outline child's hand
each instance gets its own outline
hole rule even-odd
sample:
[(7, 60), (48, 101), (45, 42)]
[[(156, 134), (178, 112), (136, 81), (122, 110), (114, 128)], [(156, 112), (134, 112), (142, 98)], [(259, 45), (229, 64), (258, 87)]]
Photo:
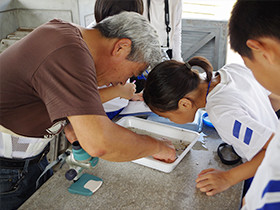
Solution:
[(197, 184), (196, 187), (200, 189), (201, 192), (205, 192), (207, 194), (205, 195), (211, 196), (224, 191), (231, 187), (230, 181), (228, 179), (229, 177), (227, 171), (221, 171), (216, 169), (210, 168), (202, 171), (198, 174), (198, 178), (196, 180)]
[(123, 85), (118, 84), (117, 86), (119, 89), (119, 93), (121, 98), (123, 98), (128, 99), (128, 100), (132, 98), (136, 90), (136, 85), (132, 83), (125, 83), (127, 84)]
[(143, 101), (144, 100), (143, 97), (143, 93), (141, 92), (142, 93), (137, 93), (133, 95), (133, 97), (129, 100), (136, 101)]

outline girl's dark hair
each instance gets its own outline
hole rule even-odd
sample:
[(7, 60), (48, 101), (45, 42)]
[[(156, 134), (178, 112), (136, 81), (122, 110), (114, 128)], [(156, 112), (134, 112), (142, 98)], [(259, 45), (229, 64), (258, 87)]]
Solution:
[(188, 64), (172, 60), (165, 61), (157, 65), (148, 75), (143, 93), (143, 97), (145, 102), (153, 111), (157, 111), (164, 112), (178, 109), (178, 104), (179, 100), (189, 93), (197, 88), (201, 80), (198, 73), (196, 71), (192, 71), (189, 67), (198, 66), (202, 68), (206, 73), (206, 81), (210, 82), (212, 78), (212, 74), (213, 68), (209, 61), (203, 57), (194, 57), (189, 60)]
[(102, 20), (109, 16), (115, 15), (118, 14), (123, 11), (131, 11), (136, 12), (142, 15), (143, 13), (143, 1), (141, 0), (96, 0), (94, 12), (95, 14), (96, 23), (98, 23)]

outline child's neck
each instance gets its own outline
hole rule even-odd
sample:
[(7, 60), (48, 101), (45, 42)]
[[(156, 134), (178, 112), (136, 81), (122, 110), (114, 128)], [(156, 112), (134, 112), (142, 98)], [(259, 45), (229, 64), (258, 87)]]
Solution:
[(205, 81), (202, 81), (197, 89), (194, 93), (195, 97), (198, 100), (195, 100), (196, 106), (199, 108), (203, 108), (205, 107), (207, 102), (206, 103), (207, 91), (208, 90), (208, 94), (214, 89), (216, 85), (220, 83), (220, 77), (219, 73), (216, 77), (212, 78), (211, 83), (209, 89), (209, 91), (208, 88), (209, 83)]

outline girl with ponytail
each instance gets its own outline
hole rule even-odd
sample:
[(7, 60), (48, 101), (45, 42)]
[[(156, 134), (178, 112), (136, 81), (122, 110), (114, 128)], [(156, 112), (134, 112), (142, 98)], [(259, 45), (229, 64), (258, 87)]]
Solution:
[[(266, 148), (272, 137), (277, 125), (277, 118), (269, 97), (270, 93), (266, 90), (257, 82), (249, 69), (244, 66), (237, 64), (232, 64), (226, 65), (216, 72), (214, 76), (212, 75), (213, 69), (211, 64), (206, 58), (200, 57), (193, 57), (186, 63), (171, 60), (160, 63), (149, 73), (143, 93), (143, 97), (145, 102), (153, 112), (174, 122), (180, 124), (192, 122), (198, 109), (205, 107), (211, 121), (223, 141), (232, 146), (244, 163), (227, 171), (222, 171), (214, 169), (208, 169), (201, 171), (196, 180), (198, 188), (209, 196), (214, 195), (225, 190), (239, 182), (253, 177), (264, 156)], [(196, 65), (205, 71), (206, 76), (202, 76), (195, 68)]]
[[(212, 73), (213, 67), (207, 59), (202, 57), (193, 57), (189, 62), (183, 63), (173, 60), (163, 62), (156, 66), (149, 74), (149, 79), (147, 79), (143, 95), (145, 102), (150, 108), (154, 112), (168, 118), (176, 123), (193, 122), (196, 111), (200, 108), (205, 107), (206, 101), (206, 97), (209, 91), (219, 82), (218, 78), (212, 78)], [(201, 79), (197, 71), (193, 70), (191, 66), (200, 66), (206, 73), (206, 79)], [(181, 115), (185, 108), (187, 108), (188, 112), (184, 114), (184, 119), (177, 118), (175, 114)]]

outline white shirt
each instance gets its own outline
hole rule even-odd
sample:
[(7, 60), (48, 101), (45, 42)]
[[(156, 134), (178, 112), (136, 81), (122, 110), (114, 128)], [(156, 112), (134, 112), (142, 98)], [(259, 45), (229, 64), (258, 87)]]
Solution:
[(251, 71), (244, 66), (237, 64), (231, 64), (225, 66), (218, 71), (220, 75), (221, 79), (220, 83), (211, 91), (207, 97), (206, 110), (211, 121), (224, 142), (230, 144), (244, 161), (252, 159), (261, 149), (276, 129), (278, 120), (268, 97), (270, 92), (263, 88), (255, 79)]
[[(173, 51), (173, 59), (180, 61), (182, 61), (181, 52), (181, 41), (182, 9), (182, 0), (169, 0), (169, 18), (170, 20), (169, 27), (171, 27), (171, 31), (169, 33), (169, 42), (170, 46), (169, 46)], [(167, 36), (165, 20), (165, 5), (164, 0), (151, 0), (150, 5), (150, 22), (152, 26), (156, 29), (159, 36), (160, 42), (161, 45), (165, 47), (167, 46)], [(148, 11), (147, 0), (143, 0), (144, 7), (144, 11), (143, 15), (148, 19)]]
[(241, 210), (270, 209), (280, 209), (280, 162), (279, 164), (280, 158), (280, 121), (279, 123), (277, 131), (275, 137), (271, 141), (267, 148), (265, 156), (263, 160), (256, 173), (252, 183), (245, 197), (245, 204)]

